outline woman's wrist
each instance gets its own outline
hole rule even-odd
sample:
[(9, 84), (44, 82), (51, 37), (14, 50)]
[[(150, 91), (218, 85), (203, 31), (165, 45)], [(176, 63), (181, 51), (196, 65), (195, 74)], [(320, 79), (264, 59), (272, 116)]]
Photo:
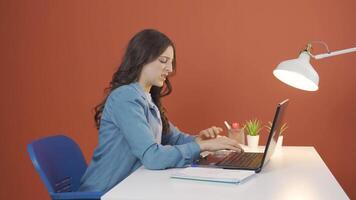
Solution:
[(206, 149), (206, 143), (204, 141), (197, 139), (196, 138), (196, 142), (199, 146), (201, 150), (201, 151), (205, 151)]
[(195, 135), (193, 136), (196, 142), (200, 142), (202, 140), (199, 135)]

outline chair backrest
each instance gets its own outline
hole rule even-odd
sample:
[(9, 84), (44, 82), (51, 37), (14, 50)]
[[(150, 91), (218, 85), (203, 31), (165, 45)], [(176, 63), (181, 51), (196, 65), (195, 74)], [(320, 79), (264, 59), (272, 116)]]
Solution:
[(87, 167), (87, 165), (83, 155), (78, 145), (71, 139), (65, 136), (61, 135), (57, 135), (40, 139), (29, 144), (28, 143), (27, 149), (33, 164), (35, 168), (38, 172), (42, 180), (45, 184), (50, 194), (56, 193), (67, 192), (73, 192), (78, 190), (80, 182), (80, 180), (84, 173)]

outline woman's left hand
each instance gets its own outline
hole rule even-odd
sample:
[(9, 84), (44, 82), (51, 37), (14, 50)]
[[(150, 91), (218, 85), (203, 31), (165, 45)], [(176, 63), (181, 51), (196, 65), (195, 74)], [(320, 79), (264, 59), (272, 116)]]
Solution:
[(216, 138), (223, 130), (222, 128), (214, 126), (211, 126), (213, 127), (200, 131), (196, 138), (196, 140), (201, 141), (201, 140), (212, 139)]

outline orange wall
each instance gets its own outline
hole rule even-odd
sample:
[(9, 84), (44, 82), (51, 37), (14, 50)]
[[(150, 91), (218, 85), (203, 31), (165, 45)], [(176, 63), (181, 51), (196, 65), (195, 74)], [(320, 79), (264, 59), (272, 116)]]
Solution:
[[(223, 120), (240, 121), (257, 117), (266, 122), (273, 117), (275, 105), (286, 97), (292, 99), (286, 118), (290, 127), (284, 140), (287, 145), (303, 145), (314, 146), (351, 199), (356, 198), (355, 184), (356, 172), (350, 168), (355, 165), (356, 78), (356, 54), (350, 54), (312, 62), (320, 76), (320, 91), (312, 93), (296, 90), (281, 83), (273, 77), (272, 70), (282, 60), (295, 57), (309, 40), (322, 40), (327, 42), (332, 50), (336, 50), (356, 46), (356, 1), (351, 0), (339, 1), (303, 0), (296, 2), (282, 0), (276, 1), (240, 1), (232, 0), (188, 1), (79, 1), (14, 1), (0, 2), (1, 98), (1, 132), (0, 149), (2, 161), (0, 167), (1, 174), (0, 199), (48, 199), (45, 188), (31, 164), (26, 151), (26, 144), (35, 139), (57, 133), (66, 133), (79, 143), (88, 160), (97, 144), (97, 134), (92, 118), (91, 108), (102, 99), (104, 88), (109, 84), (111, 76), (120, 61), (124, 49), (131, 36), (143, 28), (155, 28), (164, 32), (175, 41), (177, 48), (178, 74), (172, 79), (174, 90), (172, 95), (164, 99), (170, 119), (182, 130), (193, 133), (213, 125), (223, 126)], [(316, 46), (315, 53), (325, 51), (320, 46)]]

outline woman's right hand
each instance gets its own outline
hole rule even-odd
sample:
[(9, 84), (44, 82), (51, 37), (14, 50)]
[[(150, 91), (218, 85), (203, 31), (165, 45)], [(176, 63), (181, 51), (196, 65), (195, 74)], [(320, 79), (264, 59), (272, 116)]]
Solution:
[(223, 136), (212, 139), (204, 140), (198, 140), (197, 142), (200, 147), (201, 151), (211, 151), (226, 150), (243, 151), (243, 150), (236, 140), (234, 140), (224, 136)]

